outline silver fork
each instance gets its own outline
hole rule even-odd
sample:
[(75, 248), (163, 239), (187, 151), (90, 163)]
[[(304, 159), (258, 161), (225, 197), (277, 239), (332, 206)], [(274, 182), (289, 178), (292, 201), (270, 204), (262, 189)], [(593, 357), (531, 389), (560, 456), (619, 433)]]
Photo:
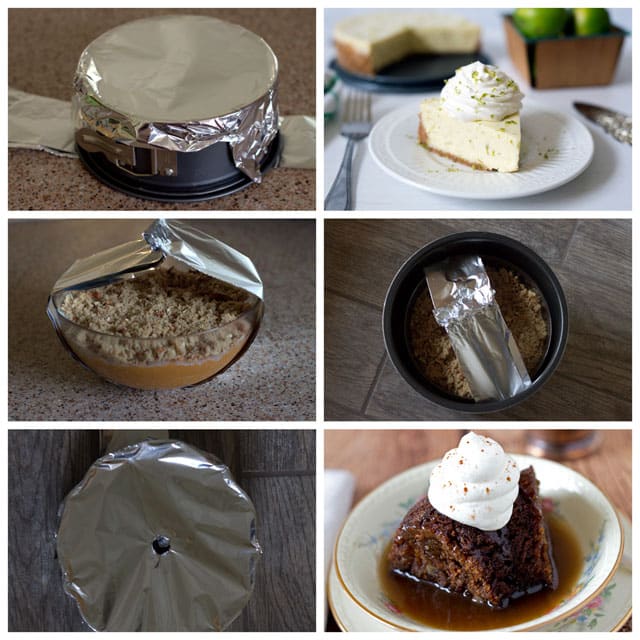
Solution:
[(371, 122), (371, 94), (351, 90), (347, 95), (341, 121), (341, 135), (348, 139), (344, 156), (335, 180), (325, 200), (325, 210), (353, 210), (352, 191), (352, 163), (353, 153), (356, 142), (368, 136), (372, 127)]

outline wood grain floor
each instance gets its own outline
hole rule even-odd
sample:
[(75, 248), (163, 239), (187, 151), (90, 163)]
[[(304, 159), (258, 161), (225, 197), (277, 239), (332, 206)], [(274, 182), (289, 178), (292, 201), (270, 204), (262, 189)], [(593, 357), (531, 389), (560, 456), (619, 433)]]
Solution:
[[(330, 420), (458, 420), (463, 414), (440, 407), (417, 394), (397, 373), (386, 354), (381, 329), (381, 314), (386, 291), (397, 270), (414, 251), (437, 238), (450, 233), (473, 230), (498, 232), (522, 241), (548, 262), (560, 280), (567, 298), (570, 327), (566, 352), (559, 367), (545, 387), (517, 407), (487, 417), (496, 420), (631, 420), (631, 220), (390, 220), (329, 220), (325, 222), (325, 419)], [(464, 414), (465, 420), (483, 420), (484, 416)]]
[[(264, 552), (259, 566), (254, 593), (247, 607), (229, 629), (233, 631), (315, 631), (315, 430), (260, 430), (234, 430), (170, 431), (169, 435), (215, 454), (229, 466), (235, 478), (252, 499), (258, 514), (258, 534)], [(61, 574), (55, 554), (55, 537), (58, 509), (63, 498), (82, 478), (90, 465), (100, 454), (100, 432), (96, 430), (9, 430), (9, 600), (8, 627), (10, 631), (87, 631), (74, 603), (63, 591)]]

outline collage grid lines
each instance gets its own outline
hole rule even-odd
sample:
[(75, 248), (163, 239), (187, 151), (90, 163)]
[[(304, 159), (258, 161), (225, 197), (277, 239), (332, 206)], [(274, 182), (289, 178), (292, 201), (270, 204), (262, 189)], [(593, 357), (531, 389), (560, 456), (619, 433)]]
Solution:
[[(333, 179), (329, 171), (335, 172), (335, 145), (325, 154), (325, 136), (334, 135), (334, 124), (324, 119), (324, 77), (326, 69), (326, 50), (328, 38), (325, 26), (334, 22), (327, 17), (330, 12), (344, 9), (344, 3), (333, 0), (301, 0), (297, 2), (268, 3), (259, 6), (261, 10), (276, 9), (285, 11), (296, 8), (315, 10), (315, 104), (316, 128), (315, 167), (312, 192), (306, 191), (304, 196), (315, 200), (315, 208), (300, 209), (293, 205), (281, 208), (260, 210), (260, 204), (252, 200), (254, 206), (243, 208), (240, 198), (234, 203), (234, 212), (216, 205), (220, 210), (195, 211), (187, 206), (174, 208), (165, 214), (170, 218), (184, 219), (191, 223), (196, 223), (206, 217), (213, 227), (220, 229), (227, 223), (238, 224), (258, 221), (266, 226), (270, 224), (287, 224), (295, 220), (314, 227), (313, 233), (305, 235), (305, 251), (291, 252), (285, 244), (280, 250), (283, 257), (292, 252), (290, 265), (307, 253), (313, 254), (313, 265), (300, 280), (290, 279), (298, 287), (305, 277), (307, 283), (311, 277), (315, 286), (315, 294), (306, 304), (314, 309), (314, 319), (311, 325), (312, 339), (305, 341), (304, 348), (311, 351), (315, 364), (310, 396), (315, 406), (315, 419), (307, 412), (304, 417), (296, 417), (293, 408), (286, 418), (256, 416), (227, 419), (218, 415), (213, 419), (202, 417), (181, 420), (178, 412), (170, 418), (154, 418), (152, 413), (132, 413), (135, 417), (124, 421), (107, 412), (100, 421), (91, 419), (88, 414), (79, 419), (63, 412), (61, 419), (53, 407), (49, 418), (32, 419), (12, 416), (12, 394), (15, 399), (15, 390), (12, 386), (12, 346), (11, 342), (12, 326), (11, 304), (15, 303), (15, 282), (10, 278), (12, 253), (10, 241), (12, 234), (11, 226), (15, 229), (29, 217), (29, 224), (37, 225), (38, 221), (49, 222), (65, 220), (77, 224), (88, 222), (99, 224), (111, 221), (131, 222), (135, 219), (150, 219), (154, 217), (154, 205), (116, 209), (76, 210), (41, 209), (29, 212), (27, 207), (11, 207), (12, 191), (12, 171), (16, 171), (8, 155), (3, 156), (0, 167), (1, 183), (7, 205), (7, 221), (2, 230), (0, 248), (8, 258), (8, 267), (3, 277), (5, 308), (9, 311), (3, 315), (0, 324), (2, 335), (0, 343), (0, 356), (6, 364), (1, 396), (6, 408), (1, 442), (5, 472), (1, 475), (0, 490), (5, 497), (2, 512), (2, 526), (8, 538), (0, 553), (0, 561), (4, 567), (11, 567), (11, 529), (12, 525), (11, 488), (16, 486), (16, 459), (12, 453), (12, 438), (16, 439), (20, 432), (59, 432), (59, 438), (63, 433), (85, 429), (89, 437), (111, 430), (133, 429), (144, 432), (168, 428), (169, 423), (187, 439), (191, 438), (205, 448), (211, 445), (201, 430), (210, 430), (215, 434), (228, 434), (225, 440), (216, 441), (217, 435), (212, 439), (233, 461), (230, 465), (236, 465), (238, 452), (248, 442), (255, 442), (250, 433), (265, 430), (273, 431), (273, 435), (291, 433), (276, 444), (270, 443), (270, 455), (277, 459), (279, 455), (285, 455), (287, 440), (298, 442), (300, 432), (314, 432), (315, 446), (313, 453), (315, 471), (305, 466), (308, 461), (292, 456), (277, 473), (293, 478), (314, 477), (313, 502), (315, 506), (312, 556), (306, 559), (313, 567), (311, 572), (315, 577), (313, 605), (315, 609), (315, 632), (307, 626), (299, 629), (295, 628), (295, 616), (278, 619), (276, 615), (271, 622), (291, 624), (290, 628), (268, 628), (269, 620), (261, 620), (259, 632), (238, 623), (234, 628), (247, 637), (260, 638), (268, 631), (288, 631), (293, 638), (325, 635), (330, 631), (340, 631), (334, 619), (328, 631), (326, 625), (327, 610), (325, 600), (327, 585), (325, 557), (325, 459), (341, 459), (348, 466), (347, 456), (354, 450), (345, 445), (342, 458), (335, 444), (327, 444), (326, 434), (330, 432), (335, 442), (346, 443), (348, 434), (354, 433), (361, 443), (367, 440), (366, 433), (370, 433), (372, 442), (383, 442), (385, 431), (397, 432), (399, 440), (398, 447), (390, 449), (390, 455), (395, 456), (402, 450), (413, 465), (416, 455), (411, 449), (405, 433), (409, 430), (422, 432), (418, 439), (431, 459), (445, 452), (432, 450), (426, 436), (427, 432), (433, 433), (436, 440), (449, 441), (451, 433), (464, 431), (469, 425), (464, 414), (448, 414), (437, 419), (417, 419), (399, 414), (382, 416), (372, 419), (364, 414), (339, 417), (327, 409), (327, 390), (335, 388), (327, 380), (327, 361), (327, 335), (334, 327), (328, 325), (326, 314), (332, 310), (326, 308), (327, 292), (333, 284), (326, 281), (329, 267), (326, 261), (328, 252), (325, 240), (329, 226), (338, 229), (340, 224), (349, 221), (358, 224), (378, 224), (395, 220), (411, 224), (432, 223), (444, 228), (448, 221), (467, 221), (495, 227), (508, 216), (508, 221), (516, 223), (554, 221), (577, 225), (582, 221), (586, 224), (595, 223), (600, 220), (610, 223), (621, 221), (631, 225), (631, 254), (640, 246), (640, 232), (632, 222), (634, 213), (639, 209), (638, 192), (630, 167), (628, 173), (630, 182), (629, 193), (624, 195), (616, 194), (630, 203), (619, 211), (617, 206), (592, 208), (576, 208), (560, 206), (554, 207), (551, 199), (538, 209), (529, 209), (518, 201), (502, 201), (494, 207), (490, 204), (471, 210), (464, 200), (435, 199), (441, 209), (423, 210), (411, 205), (405, 210), (402, 198), (397, 198), (397, 207), (384, 206), (381, 211), (372, 205), (368, 208), (347, 213), (324, 210), (323, 205), (327, 190)], [(499, 439), (501, 430), (510, 444), (516, 440), (510, 433), (516, 430), (524, 433), (541, 429), (574, 429), (580, 426), (601, 431), (606, 436), (608, 431), (615, 435), (624, 431), (634, 435), (636, 418), (631, 402), (633, 393), (639, 385), (638, 374), (633, 372), (633, 364), (638, 362), (637, 353), (638, 345), (631, 341), (632, 351), (629, 363), (629, 393), (625, 401), (628, 406), (628, 413), (618, 412), (616, 419), (611, 420), (604, 417), (591, 418), (581, 415), (579, 421), (567, 417), (559, 420), (536, 417), (534, 411), (524, 419), (516, 413), (511, 417), (483, 418), (482, 429)], [(44, 629), (31, 629), (12, 626), (11, 608), (15, 603), (16, 592), (12, 588), (10, 572), (3, 572), (2, 585), (6, 605), (0, 608), (0, 623), (3, 629), (44, 638)], [(10, 54), (11, 40), (9, 12), (15, 9), (37, 11), (40, 7), (39, 3), (14, 0), (2, 6), (2, 32), (8, 45), (2, 48), (2, 74), (8, 74), (11, 62)], [(629, 489), (635, 489), (628, 498), (627, 514), (629, 518), (633, 507), (638, 508), (635, 481), (631, 482), (631, 461), (637, 460), (640, 453), (637, 437), (630, 438), (631, 449), (624, 452), (625, 458), (621, 466), (629, 476)], [(250, 12), (256, 5), (245, 0), (238, 0), (232, 3), (194, 2), (189, 8), (205, 10), (227, 7)], [(616, 3), (606, 0), (599, 4), (611, 9), (620, 7), (632, 13), (630, 34), (640, 28), (640, 11), (632, 11), (631, 2)], [(390, 4), (381, 0), (354, 0), (349, 6), (353, 9), (386, 9)], [(369, 387), (367, 398), (367, 407), (380, 376), (388, 374), (389, 358), (378, 360), (375, 376), (376, 384)], [(402, 7), (409, 9), (437, 9), (443, 7), (441, 2), (407, 0)], [(289, 275), (273, 272), (273, 277), (278, 281), (279, 301), (285, 301)], [(153, 3), (146, 0), (135, 5), (141, 9), (173, 9), (176, 5), (163, 1)], [(638, 314), (638, 296), (629, 294), (627, 302), (629, 323), (632, 317)], [(397, 267), (401, 264), (400, 253), (408, 257), (407, 246), (413, 244), (399, 239), (396, 248)], [(634, 280), (639, 277), (637, 259), (632, 259), (625, 270)], [(253, 471), (240, 465), (235, 468), (242, 478), (250, 478), (252, 473), (270, 475), (265, 471)], [(453, 7), (452, 11), (478, 12), (477, 2)], [(293, 496), (291, 505), (302, 505), (309, 496), (307, 490)], [(491, 6), (502, 12), (513, 10), (513, 5), (499, 0)], [(9, 110), (4, 105), (3, 130), (9, 140)], [(635, 47), (629, 57), (629, 65), (638, 66), (638, 53)], [(357, 502), (363, 497), (362, 487), (375, 488), (366, 481), (356, 489)], [(637, 88), (633, 88), (633, 111), (636, 116), (639, 102)], [(283, 384), (295, 385), (295, 367), (290, 378), (283, 375)], [(399, 184), (389, 181), (389, 194), (395, 198)], [(109, 8), (114, 10), (130, 8), (126, 3), (110, 3)], [(631, 166), (638, 166), (638, 150), (631, 154)], [(278, 339), (289, 340), (291, 336), (284, 333), (271, 343), (276, 349)], [(423, 410), (425, 406), (416, 395), (416, 411)], [(406, 395), (401, 393), (401, 402), (414, 391), (406, 385)], [(360, 158), (359, 167), (368, 170), (371, 166)], [(80, 7), (97, 9), (99, 5), (81, 3)], [(394, 394), (401, 385), (390, 385), (388, 392)], [(283, 548), (278, 550), (284, 559), (287, 554), (286, 544), (282, 544)], [(636, 594), (640, 588), (634, 575), (633, 585)], [(265, 242), (265, 238), (257, 234), (255, 243)], [(244, 438), (241, 445), (233, 441), (233, 437)], [(290, 550), (293, 555), (301, 551), (294, 545)], [(279, 269), (288, 262), (284, 259), (277, 264)], [(610, 310), (600, 317), (604, 318), (607, 313), (615, 315), (616, 310)], [(308, 614), (306, 601), (300, 608)], [(48, 290), (48, 285), (42, 282), (37, 285)], [(331, 170), (324, 164), (330, 157)], [(126, 632), (124, 637), (134, 637), (134, 633)], [(593, 469), (587, 462), (582, 469)], [(245, 375), (254, 375), (247, 367)], [(257, 492), (269, 492), (261, 486)], [(354, 350), (363, 346), (354, 343)], [(77, 7), (73, 5), (67, 5), (68, 10)], [(7, 78), (4, 87), (11, 86)], [(350, 263), (349, 257), (345, 255), (345, 262)], [(355, 376), (365, 375), (361, 370)], [(305, 521), (304, 526), (308, 529), (309, 523)], [(296, 597), (293, 589), (290, 597)], [(289, 109), (288, 115), (295, 113)], [(42, 188), (34, 184), (35, 189)], [(385, 289), (388, 283), (382, 283)], [(375, 331), (379, 332), (379, 324)]]

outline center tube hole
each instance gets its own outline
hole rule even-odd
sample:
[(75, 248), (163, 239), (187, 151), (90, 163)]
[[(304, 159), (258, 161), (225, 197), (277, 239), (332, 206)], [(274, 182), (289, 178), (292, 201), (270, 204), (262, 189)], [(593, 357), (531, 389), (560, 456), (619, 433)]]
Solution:
[(153, 540), (152, 545), (153, 550), (159, 555), (162, 555), (169, 551), (171, 547), (169, 538), (165, 536), (160, 535)]

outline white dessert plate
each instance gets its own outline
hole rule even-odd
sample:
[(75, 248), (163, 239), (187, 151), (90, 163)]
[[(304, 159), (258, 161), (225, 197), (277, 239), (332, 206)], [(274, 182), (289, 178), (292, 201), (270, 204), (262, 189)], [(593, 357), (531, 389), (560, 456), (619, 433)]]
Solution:
[(369, 137), (369, 150), (382, 169), (398, 180), (423, 190), (442, 195), (470, 199), (507, 199), (524, 197), (548, 191), (566, 184), (582, 173), (592, 161), (594, 146), (590, 132), (579, 120), (563, 112), (549, 109), (526, 99), (521, 115), (522, 136), (519, 172), (505, 173), (481, 171), (442, 157), (427, 150), (418, 143), (417, 135), (419, 103), (411, 104), (387, 114), (376, 123)]
[[(378, 576), (379, 561), (396, 528), (408, 510), (426, 491), (430, 473), (438, 460), (412, 468), (394, 477), (379, 487), (361, 501), (349, 515), (337, 540), (334, 555), (335, 588), (330, 592), (337, 619), (351, 618), (355, 625), (376, 626), (378, 630), (437, 631), (405, 614), (381, 589)], [(544, 629), (562, 630), (567, 625), (579, 631), (582, 612), (608, 599), (612, 590), (611, 581), (619, 567), (623, 550), (623, 531), (618, 516), (610, 502), (595, 485), (572, 469), (554, 462), (529, 456), (513, 455), (521, 469), (533, 464), (540, 486), (540, 493), (552, 506), (555, 514), (571, 523), (584, 557), (583, 570), (570, 595), (544, 615), (520, 624), (495, 629), (501, 631)], [(615, 608), (623, 607), (618, 620), (630, 610), (617, 594)]]

